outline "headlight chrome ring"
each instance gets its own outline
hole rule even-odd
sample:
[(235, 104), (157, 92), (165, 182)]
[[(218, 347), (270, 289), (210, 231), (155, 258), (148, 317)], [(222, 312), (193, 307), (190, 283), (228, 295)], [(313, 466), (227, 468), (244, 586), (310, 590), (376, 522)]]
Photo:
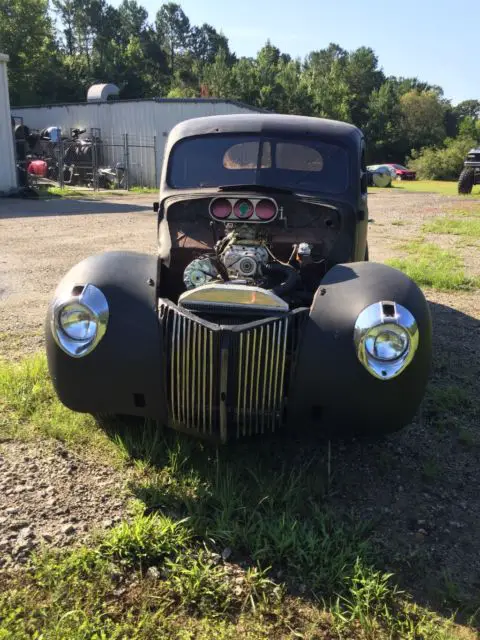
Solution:
[(415, 319), (409, 310), (395, 302), (385, 301), (380, 301), (365, 308), (357, 318), (354, 331), (354, 342), (358, 358), (367, 371), (375, 377), (382, 380), (389, 380), (399, 375), (411, 362), (419, 345), (419, 330)]
[(56, 299), (53, 303), (51, 318), (51, 331), (57, 345), (71, 357), (78, 358), (85, 356), (93, 351), (103, 337), (107, 328), (109, 316), (108, 303), (104, 294), (100, 289), (91, 284), (76, 286), (66, 295)]

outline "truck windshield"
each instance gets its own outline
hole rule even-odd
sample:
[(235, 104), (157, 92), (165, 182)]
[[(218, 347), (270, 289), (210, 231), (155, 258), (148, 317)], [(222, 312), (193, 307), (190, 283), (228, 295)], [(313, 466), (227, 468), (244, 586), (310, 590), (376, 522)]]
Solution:
[(296, 191), (306, 191), (336, 194), (342, 193), (347, 189), (349, 176), (347, 151), (339, 146), (312, 139), (299, 139), (250, 136), (229, 136), (213, 135), (186, 139), (176, 144), (170, 155), (167, 173), (167, 182), (171, 188), (180, 188), (224, 187), (243, 184), (276, 187)]

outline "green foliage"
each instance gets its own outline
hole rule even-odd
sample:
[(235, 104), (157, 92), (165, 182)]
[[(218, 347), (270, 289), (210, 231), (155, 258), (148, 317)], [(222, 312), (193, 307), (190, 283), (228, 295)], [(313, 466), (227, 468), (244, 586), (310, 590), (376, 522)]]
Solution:
[(462, 290), (474, 289), (480, 286), (480, 282), (478, 278), (469, 277), (465, 274), (463, 262), (456, 253), (442, 249), (436, 245), (419, 240), (408, 243), (399, 247), (403, 253), (406, 253), (405, 257), (389, 260), (388, 264), (403, 271), (411, 278), (419, 284), (441, 290)]
[(419, 178), (429, 180), (457, 180), (462, 168), (467, 153), (476, 143), (475, 139), (467, 137), (460, 137), (453, 139), (447, 139), (444, 146), (440, 148), (435, 147), (422, 149), (420, 152), (413, 152), (409, 167), (416, 170)]
[(125, 522), (109, 532), (102, 543), (101, 550), (104, 555), (113, 557), (134, 564), (146, 561), (150, 563), (161, 561), (166, 557), (180, 553), (185, 547), (190, 538), (190, 534), (183, 521), (174, 522), (169, 518), (154, 514), (150, 516), (140, 517), (129, 523)]

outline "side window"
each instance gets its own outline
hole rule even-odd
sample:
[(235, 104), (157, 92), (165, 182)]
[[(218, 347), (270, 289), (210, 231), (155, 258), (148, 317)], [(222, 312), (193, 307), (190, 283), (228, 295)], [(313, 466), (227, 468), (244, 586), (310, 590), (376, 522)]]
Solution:
[(276, 168), (293, 171), (314, 172), (322, 172), (324, 164), (322, 155), (315, 149), (309, 146), (291, 143), (283, 143), (279, 142), (276, 146)]
[(367, 173), (365, 153), (365, 147), (362, 143), (361, 162), (361, 193), (366, 195), (367, 191), (368, 182), (367, 177)]
[[(234, 170), (256, 169), (257, 165), (260, 148), (260, 143), (256, 141), (251, 141), (237, 144), (229, 148), (224, 155), (223, 160), (223, 164), (224, 168)], [(264, 143), (262, 147), (262, 154), (260, 168), (271, 168), (271, 156), (270, 143)]]

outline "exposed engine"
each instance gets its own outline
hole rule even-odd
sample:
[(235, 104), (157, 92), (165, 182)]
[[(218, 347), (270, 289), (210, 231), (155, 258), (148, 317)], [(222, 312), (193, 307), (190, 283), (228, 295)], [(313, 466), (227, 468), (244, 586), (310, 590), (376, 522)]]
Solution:
[(302, 263), (310, 259), (310, 245), (303, 243), (294, 246), (289, 263), (282, 262), (275, 257), (269, 247), (268, 238), (263, 226), (227, 222), (225, 225), (226, 235), (215, 243), (215, 254), (200, 257), (192, 261), (184, 270), (184, 283), (188, 291), (203, 285), (217, 283), (243, 285), (260, 287), (290, 302), (296, 297), (306, 298), (302, 294), (303, 285), (301, 275)]
[(184, 282), (187, 289), (189, 289), (206, 284), (218, 278), (232, 280), (237, 282), (241, 280), (244, 284), (257, 284), (264, 276), (264, 268), (270, 258), (264, 239), (258, 238), (254, 228), (244, 225), (235, 226), (230, 222), (227, 227), (232, 227), (223, 239), (217, 242), (215, 246), (216, 255), (201, 257), (191, 262), (184, 271)]

